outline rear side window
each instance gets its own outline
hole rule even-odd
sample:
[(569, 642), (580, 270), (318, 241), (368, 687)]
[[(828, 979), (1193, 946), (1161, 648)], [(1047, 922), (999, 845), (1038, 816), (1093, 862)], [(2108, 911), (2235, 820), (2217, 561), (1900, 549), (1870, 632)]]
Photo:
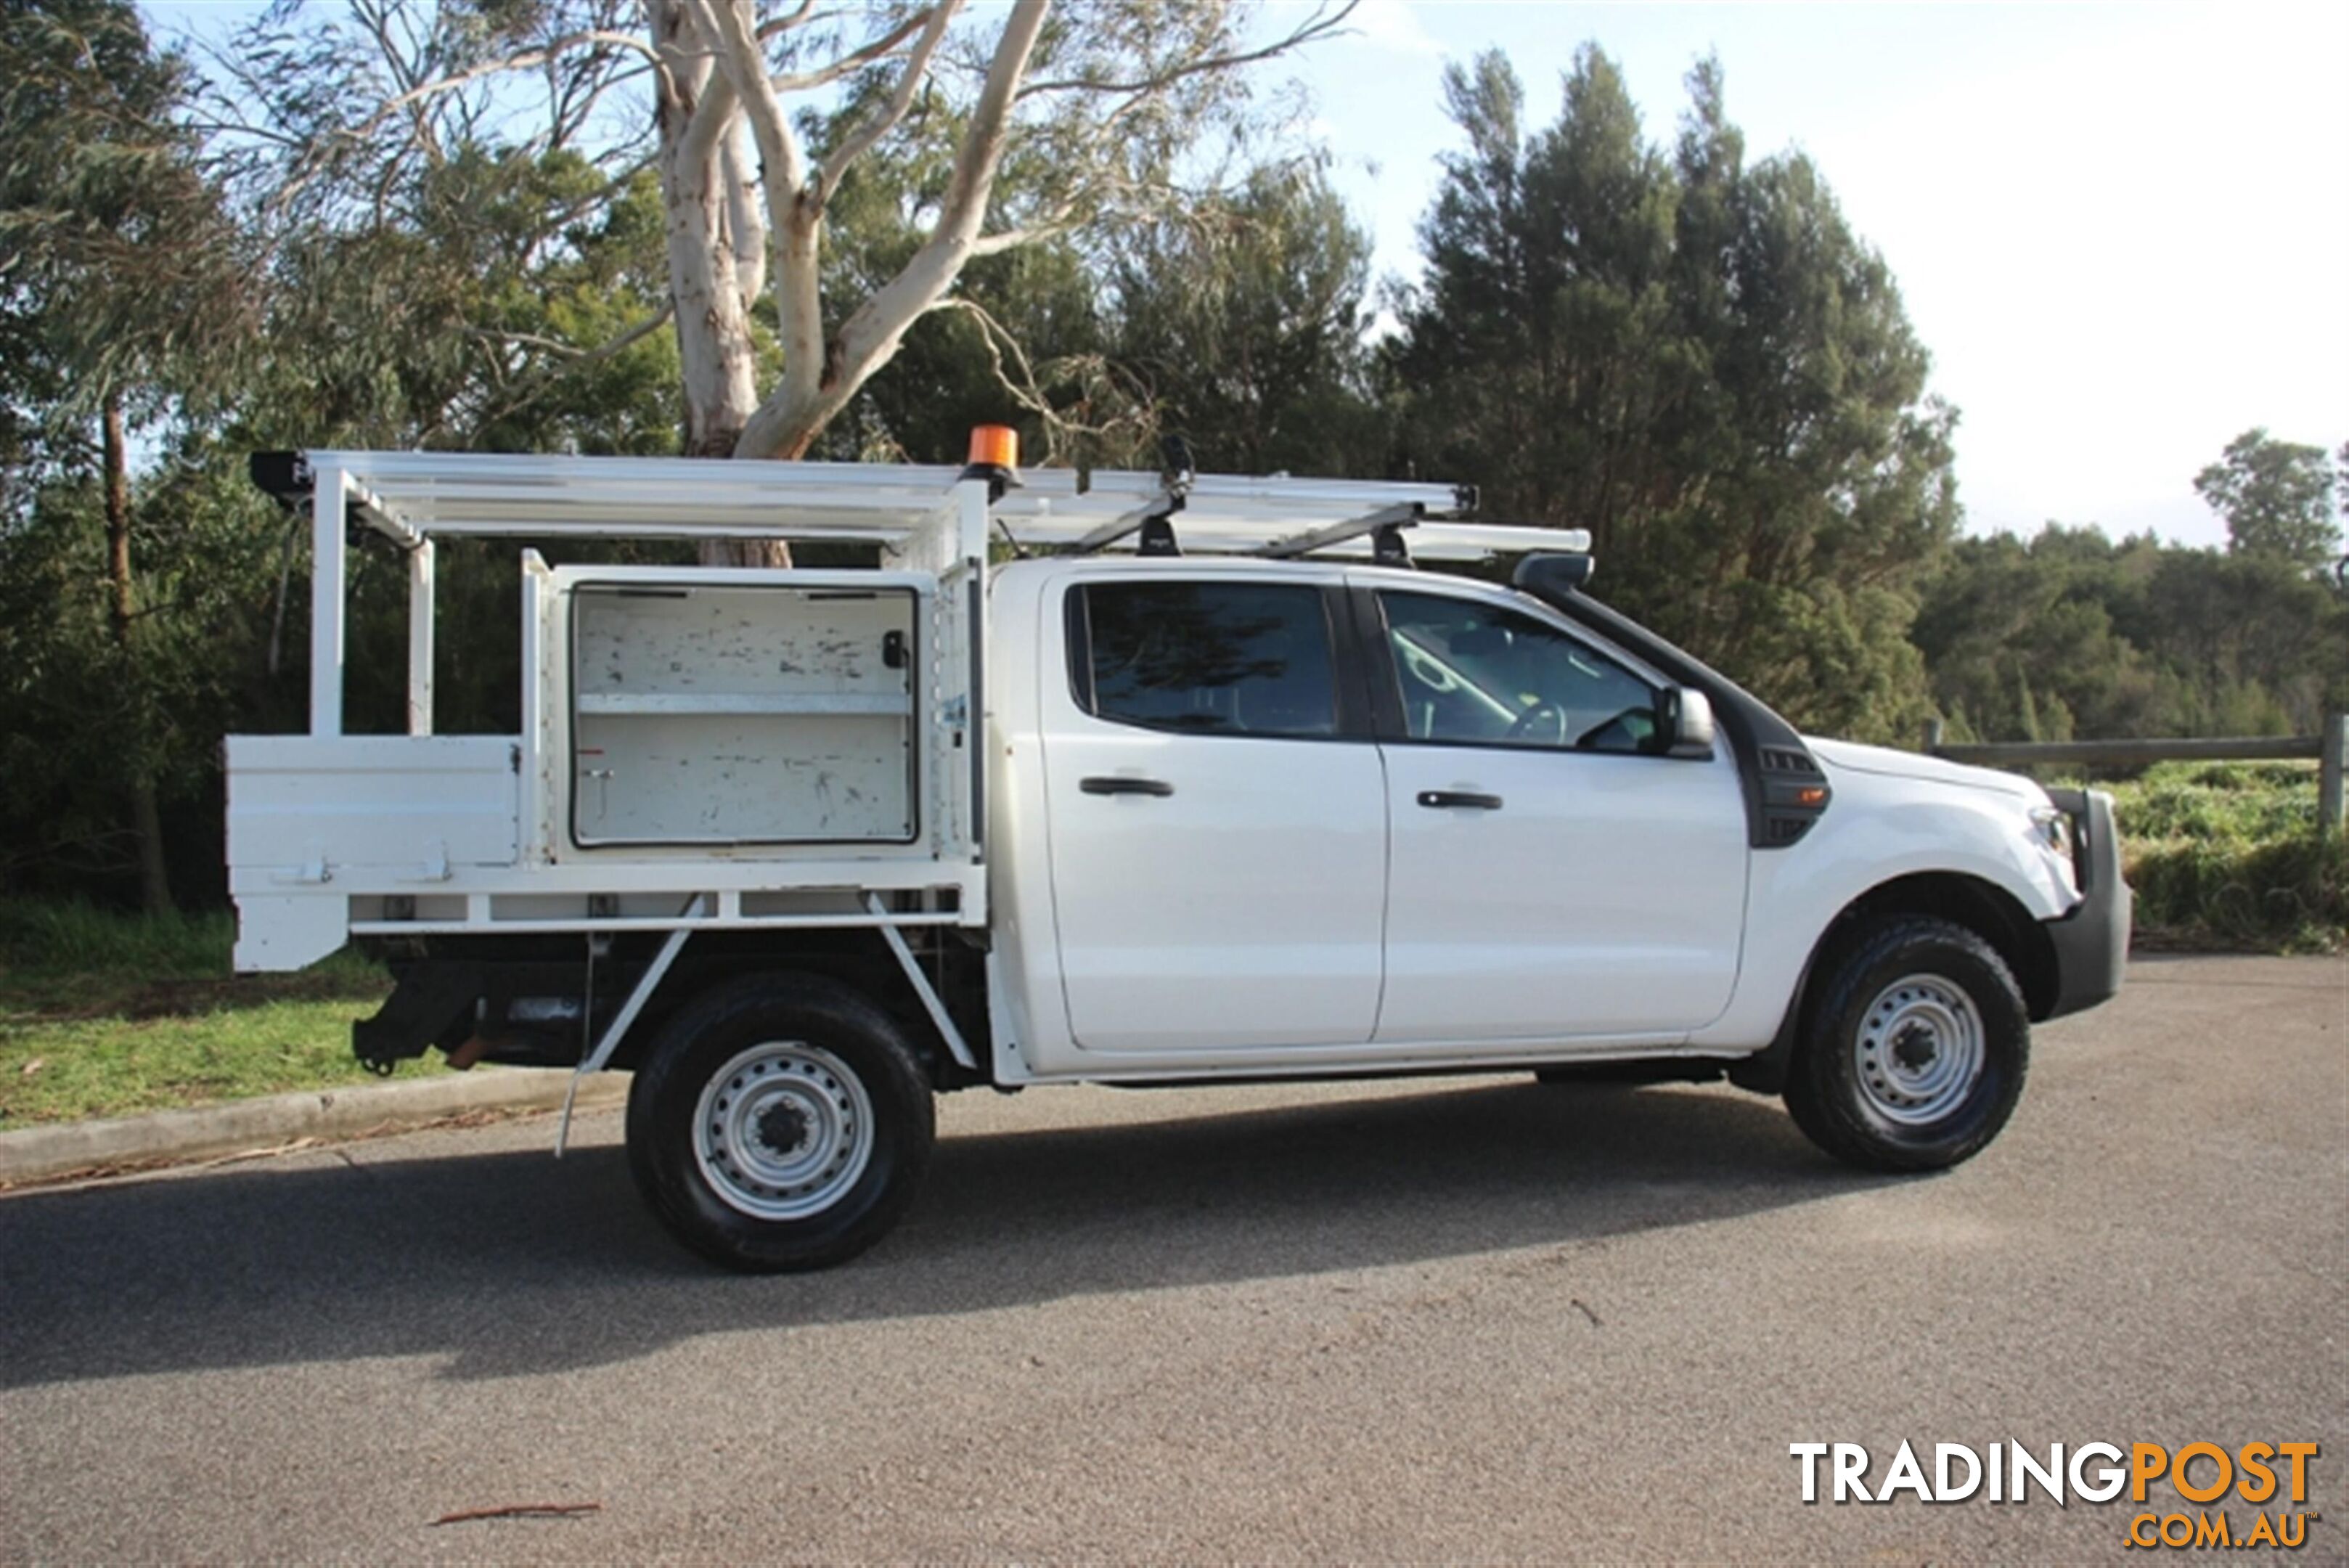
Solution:
[(1321, 590), (1310, 586), (1209, 581), (1093, 584), (1081, 587), (1075, 685), (1080, 704), (1102, 719), (1176, 732), (1303, 738), (1333, 736), (1339, 730), (1331, 634)]

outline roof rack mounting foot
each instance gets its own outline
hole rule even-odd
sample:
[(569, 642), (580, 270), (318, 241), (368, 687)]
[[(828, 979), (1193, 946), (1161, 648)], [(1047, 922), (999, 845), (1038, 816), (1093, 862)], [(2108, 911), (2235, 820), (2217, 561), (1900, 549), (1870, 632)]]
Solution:
[[(1072, 543), (1071, 554), (1091, 555), (1139, 532), (1145, 545), (1153, 536), (1154, 524), (1164, 540), (1172, 542), (1171, 517), (1185, 509), (1187, 489), (1173, 484), (1145, 503), (1097, 527)], [(1173, 549), (1161, 549), (1159, 554), (1180, 554)]]
[(1158, 514), (1146, 518), (1141, 523), (1136, 552), (1138, 556), (1168, 557), (1180, 556), (1182, 552), (1173, 526), (1171, 514)]

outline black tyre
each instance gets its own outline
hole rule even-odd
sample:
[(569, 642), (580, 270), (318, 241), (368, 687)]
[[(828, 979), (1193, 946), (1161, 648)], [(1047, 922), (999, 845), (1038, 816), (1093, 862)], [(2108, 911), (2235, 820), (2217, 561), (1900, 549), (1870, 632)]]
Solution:
[(904, 1033), (887, 1012), (851, 988), (814, 975), (781, 974), (749, 978), (722, 986), (684, 1008), (668, 1023), (637, 1069), (628, 1105), (626, 1143), (633, 1176), (653, 1212), (686, 1246), (720, 1263), (747, 1272), (810, 1270), (842, 1262), (875, 1243), (905, 1211), (926, 1169), (936, 1132), (931, 1091)]
[(1802, 1130), (1825, 1151), (1856, 1167), (1877, 1171), (1916, 1171), (1952, 1167), (1982, 1150), (2005, 1125), (2022, 1092), (2030, 1052), (2027, 1010), (2011, 971), (1995, 950), (1972, 931), (1944, 920), (1911, 916), (1891, 921), (1842, 951), (1816, 992), (1784, 1094), (1788, 1109)]

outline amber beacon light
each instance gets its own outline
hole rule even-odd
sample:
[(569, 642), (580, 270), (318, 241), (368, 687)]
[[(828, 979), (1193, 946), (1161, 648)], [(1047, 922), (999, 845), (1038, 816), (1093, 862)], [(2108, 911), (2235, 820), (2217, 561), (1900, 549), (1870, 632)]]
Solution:
[(997, 425), (981, 425), (973, 428), (969, 440), (968, 462), (975, 467), (990, 467), (1015, 472), (1018, 466), (1019, 441), (1017, 431), (1011, 427)]
[(1015, 428), (992, 424), (974, 426), (969, 436), (968, 462), (961, 476), (965, 479), (981, 479), (987, 481), (990, 501), (1000, 499), (1008, 488), (1019, 483), (1017, 472), (1019, 441)]

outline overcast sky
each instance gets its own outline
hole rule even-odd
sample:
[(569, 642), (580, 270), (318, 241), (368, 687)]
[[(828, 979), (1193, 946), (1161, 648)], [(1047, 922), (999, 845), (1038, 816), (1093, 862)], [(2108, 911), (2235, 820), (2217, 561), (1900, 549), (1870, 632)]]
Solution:
[(1594, 39), (1620, 65), (1653, 138), (1674, 136), (1688, 65), (1710, 48), (1723, 62), (1730, 117), (1745, 131), (1749, 159), (1798, 146), (1818, 163), (1855, 230), (1884, 253), (1934, 364), (1932, 388), (1961, 410), (1957, 463), (1971, 528), (2033, 530), (2050, 519), (2211, 544), (2224, 535), (2191, 488), (2191, 476), (2247, 427), (2337, 451), (2349, 428), (2349, 6), (1597, 5), (1368, 0), (1356, 18), (1360, 36), (1324, 47), (1302, 67), (1342, 189), (1373, 234), (1382, 272), (1416, 272), (1415, 226), (1437, 182), (1436, 153), (1458, 143), (1440, 108), (1443, 64), (1498, 46), (1526, 83), (1532, 123), (1548, 124), (1562, 107), (1560, 78), (1578, 44)]
[[(1342, 190), (1374, 238), (1381, 273), (1416, 273), (1415, 227), (1439, 176), (1435, 156), (1458, 140), (1440, 109), (1443, 65), (1498, 46), (1527, 85), (1531, 122), (1546, 125), (1561, 107), (1560, 78), (1578, 43), (1594, 39), (1619, 63), (1656, 140), (1673, 136), (1687, 67), (1708, 49), (1723, 59), (1730, 115), (1744, 130), (1751, 159), (1799, 146), (1817, 161), (1855, 230), (1886, 254), (1935, 365), (1932, 389), (1961, 410), (1957, 462), (1971, 527), (2033, 530), (2050, 519), (2211, 544), (2223, 535), (2190, 487), (2193, 474), (2247, 427), (2337, 451), (2349, 424), (2349, 6), (1577, 5), (1461, 0), (1364, 0), (1350, 36), (1319, 47), (1298, 61)], [(251, 14), (254, 0), (176, 0), (148, 5), (167, 33)], [(1271, 0), (1270, 26), (1302, 0)]]

